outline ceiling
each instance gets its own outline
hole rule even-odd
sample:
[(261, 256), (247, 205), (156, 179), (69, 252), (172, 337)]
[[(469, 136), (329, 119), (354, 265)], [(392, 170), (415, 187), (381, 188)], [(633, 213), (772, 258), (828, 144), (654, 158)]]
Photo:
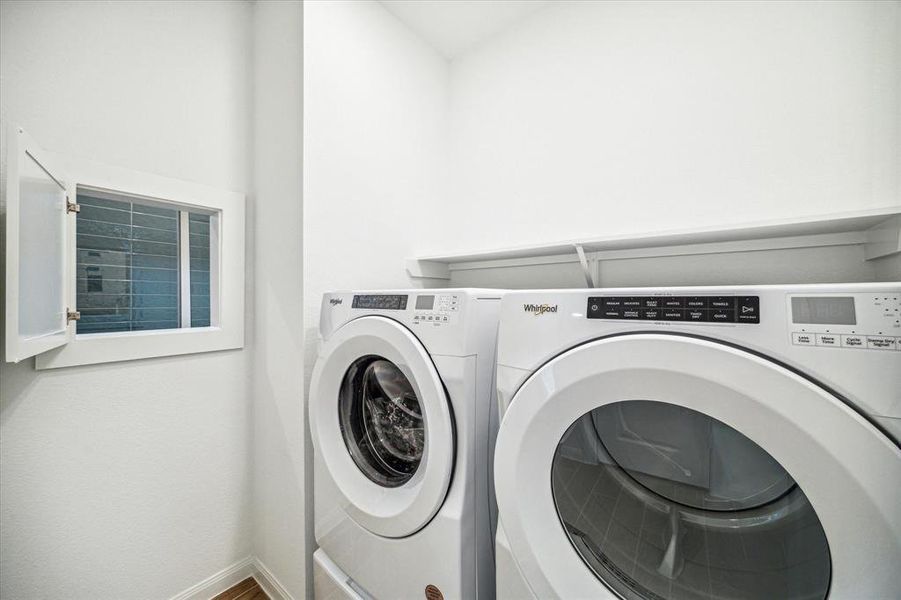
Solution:
[(446, 57), (451, 59), (507, 27), (516, 21), (548, 4), (550, 0), (379, 0), (384, 7)]

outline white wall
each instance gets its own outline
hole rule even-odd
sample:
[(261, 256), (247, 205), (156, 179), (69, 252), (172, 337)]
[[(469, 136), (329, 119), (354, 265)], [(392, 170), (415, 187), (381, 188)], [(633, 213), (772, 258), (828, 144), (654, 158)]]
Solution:
[(416, 249), (421, 254), (471, 250), (617, 233), (642, 232), (775, 219), (901, 204), (901, 2), (606, 2), (560, 1), (531, 15), (516, 26), (455, 59), (451, 66), (450, 149), (452, 210), (448, 209), (431, 237)]
[(355, 0), (345, 2), (311, 1), (305, 2), (304, 73), (304, 227), (305, 325), (307, 329), (308, 365), (313, 365), (321, 296), (327, 290), (402, 287), (411, 287), (402, 262), (441, 228), (452, 209), (441, 202), (446, 165), (447, 63), (434, 49), (424, 43), (374, 0)]
[[(248, 402), (249, 352), (234, 351), (35, 373), (32, 360), (0, 366), (0, 595), (4, 598), (159, 598), (173, 595), (251, 553), (251, 408)], [(242, 2), (3, 2), (0, 6), (0, 182), (5, 192), (7, 125), (18, 122), (46, 149), (115, 165), (240, 191), (248, 189), (250, 146), (247, 93), (250, 4)]]
[(253, 490), (254, 553), (277, 581), (295, 598), (310, 597), (308, 590), (311, 545), (307, 539), (307, 519), (312, 516), (312, 507), (307, 508), (311, 474), (303, 462), (308, 453), (303, 396), (303, 296), (302, 217), (303, 12), (302, 3), (273, 0), (254, 3), (253, 86), (254, 169), (253, 228), (255, 232), (253, 369), (254, 467)]

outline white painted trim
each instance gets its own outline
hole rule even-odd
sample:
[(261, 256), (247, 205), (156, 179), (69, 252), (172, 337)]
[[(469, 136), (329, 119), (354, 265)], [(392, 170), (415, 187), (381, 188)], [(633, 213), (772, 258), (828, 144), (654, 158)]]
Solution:
[(269, 569), (256, 556), (248, 556), (217, 572), (194, 585), (173, 596), (168, 600), (208, 600), (223, 592), (248, 577), (253, 577), (271, 600), (296, 600), (279, 581)]
[(266, 594), (273, 600), (295, 600), (295, 599), (258, 557), (253, 558), (254, 577)]
[(245, 198), (241, 193), (223, 190), (204, 185), (57, 155), (55, 159), (63, 166), (72, 183), (70, 187), (76, 185), (165, 201), (185, 209), (214, 213), (211, 221), (217, 221), (215, 241), (218, 251), (211, 252), (211, 284), (218, 282), (218, 295), (211, 290), (211, 327), (76, 335), (63, 347), (39, 354), (36, 359), (36, 369), (45, 369), (242, 348), (244, 344)]
[(589, 255), (596, 260), (609, 260), (711, 254), (736, 253), (823, 247), (860, 245), (866, 243), (866, 233), (861, 231), (845, 232), (774, 238), (719, 242), (621, 250), (598, 251)]
[[(558, 254), (546, 256), (540, 256), (525, 258), (502, 259), (478, 261), (468, 261), (456, 263), (450, 263), (445, 265), (449, 272), (498, 268), (528, 266), (535, 266), (559, 264), (579, 263), (579, 259), (576, 253), (571, 251), (565, 254)], [(587, 254), (589, 259), (593, 258), (594, 253)]]
[[(209, 226), (210, 250), (209, 266), (210, 310), (210, 324), (215, 327), (220, 326), (221, 302), (222, 295), (220, 285), (220, 275), (223, 263), (222, 259), (223, 253), (220, 236), (222, 215), (219, 213), (211, 215)], [(244, 214), (242, 210), (241, 216), (241, 227), (244, 228)]]
[(181, 592), (171, 597), (170, 600), (208, 600), (226, 590), (255, 573), (255, 558), (250, 556), (238, 561)]
[(182, 210), (178, 214), (179, 235), (178, 240), (179, 264), (179, 328), (191, 327), (191, 300), (190, 257), (190, 245), (189, 212)]

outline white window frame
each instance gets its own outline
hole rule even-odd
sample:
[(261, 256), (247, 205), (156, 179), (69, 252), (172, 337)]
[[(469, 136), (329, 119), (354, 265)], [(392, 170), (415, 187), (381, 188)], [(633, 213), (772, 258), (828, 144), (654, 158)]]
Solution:
[[(36, 369), (48, 369), (243, 348), (244, 342), (245, 198), (242, 193), (223, 190), (200, 184), (122, 168), (109, 166), (44, 151), (64, 175), (70, 202), (76, 202), (78, 187), (95, 189), (121, 195), (147, 199), (186, 210), (215, 211), (218, 227), (211, 226), (211, 246), (215, 245), (211, 253), (210, 276), (210, 326), (140, 331), (76, 334), (76, 321), (69, 322), (66, 329), (67, 342), (62, 346), (36, 354)], [(70, 308), (76, 311), (76, 217), (72, 215), (66, 237), (67, 258), (66, 297)], [(19, 268), (10, 261), (6, 271)], [(15, 135), (19, 128), (11, 128), (10, 135)], [(182, 295), (190, 294), (190, 289), (182, 289)], [(10, 180), (10, 186), (19, 184)], [(17, 159), (11, 154), (9, 160)]]

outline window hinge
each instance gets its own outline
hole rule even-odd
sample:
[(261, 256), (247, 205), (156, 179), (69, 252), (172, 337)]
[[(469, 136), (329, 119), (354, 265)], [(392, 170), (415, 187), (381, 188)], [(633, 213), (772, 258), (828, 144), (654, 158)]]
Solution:
[(80, 311), (73, 311), (68, 308), (66, 313), (67, 321), (67, 325), (71, 322), (80, 320), (81, 316)]
[(68, 196), (66, 198), (66, 213), (79, 213), (81, 208), (79, 204), (71, 202)]

